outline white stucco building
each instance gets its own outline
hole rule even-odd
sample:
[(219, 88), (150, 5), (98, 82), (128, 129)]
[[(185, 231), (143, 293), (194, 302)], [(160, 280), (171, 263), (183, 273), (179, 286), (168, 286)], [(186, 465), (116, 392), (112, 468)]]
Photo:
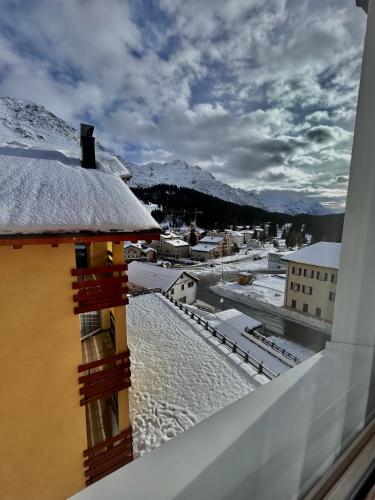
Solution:
[(130, 292), (137, 292), (147, 290), (160, 289), (172, 295), (177, 300), (184, 303), (191, 304), (195, 303), (197, 288), (198, 278), (188, 272), (181, 270), (168, 268), (146, 263), (142, 263), (134, 261), (129, 264), (127, 273), (128, 277), (128, 287)]

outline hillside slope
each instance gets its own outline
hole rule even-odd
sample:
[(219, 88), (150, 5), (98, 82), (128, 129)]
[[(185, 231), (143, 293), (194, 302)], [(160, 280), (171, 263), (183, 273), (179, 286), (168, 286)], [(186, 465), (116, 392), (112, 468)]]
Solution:
[(252, 206), (273, 212), (280, 212), (292, 215), (303, 213), (318, 215), (329, 213), (321, 204), (301, 194), (290, 191), (276, 191), (272, 190), (258, 191), (254, 190), (249, 191), (232, 187), (218, 180), (210, 173), (197, 166), (191, 166), (182, 160), (176, 160), (168, 163), (150, 163), (143, 165), (129, 165), (133, 176), (129, 185), (138, 188), (147, 188), (164, 184), (192, 189), (221, 199), (233, 203)]

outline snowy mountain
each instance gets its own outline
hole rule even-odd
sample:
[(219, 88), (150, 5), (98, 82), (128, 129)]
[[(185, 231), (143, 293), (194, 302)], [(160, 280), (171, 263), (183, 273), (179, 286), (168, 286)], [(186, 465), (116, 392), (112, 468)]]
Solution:
[(50, 145), (79, 145), (79, 136), (76, 130), (72, 127), (42, 106), (26, 100), (22, 100), (8, 97), (0, 97), (0, 140), (4, 142), (8, 139), (13, 139), (17, 138), (26, 142), (44, 142)]
[[(184, 161), (178, 160), (168, 163), (150, 163), (143, 165), (137, 165), (127, 162), (119, 156), (106, 153), (103, 147), (96, 141), (98, 152), (97, 159), (100, 160), (100, 155), (106, 155), (107, 164), (111, 156), (113, 160), (111, 170), (119, 170), (119, 162), (114, 161), (117, 157), (133, 175), (129, 186), (146, 188), (161, 184), (167, 184), (190, 188), (203, 193), (211, 195), (223, 200), (241, 205), (249, 205), (271, 211), (286, 213), (291, 215), (302, 213), (321, 215), (328, 213), (325, 207), (303, 195), (292, 191), (275, 191), (271, 190), (261, 191), (252, 190), (248, 191), (232, 187), (218, 180), (210, 173), (197, 166), (191, 166)], [(47, 145), (52, 149), (70, 148), (75, 149), (79, 147), (79, 132), (42, 106), (29, 101), (6, 97), (0, 97), (0, 143), (7, 143), (11, 140), (16, 140), (32, 145), (39, 144)]]
[(249, 191), (232, 187), (218, 180), (210, 173), (197, 166), (191, 166), (182, 160), (176, 160), (169, 163), (150, 163), (143, 165), (130, 165), (129, 167), (133, 176), (130, 182), (131, 186), (135, 187), (146, 188), (161, 184), (166, 184), (193, 189), (200, 192), (214, 196), (223, 200), (241, 205), (248, 205), (264, 209), (268, 211), (286, 213), (292, 215), (303, 213), (318, 215), (330, 213), (327, 209), (317, 202), (301, 194), (291, 191), (281, 191), (269, 190), (259, 191), (253, 190)]

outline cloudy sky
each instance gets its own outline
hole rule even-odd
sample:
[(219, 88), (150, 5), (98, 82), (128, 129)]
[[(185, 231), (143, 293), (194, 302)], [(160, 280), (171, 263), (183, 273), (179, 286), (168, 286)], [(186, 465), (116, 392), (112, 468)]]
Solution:
[(0, 0), (0, 94), (30, 99), (40, 103), (76, 127), (81, 119), (96, 123), (96, 135), (103, 144), (135, 162), (166, 161), (179, 158), (208, 170), (225, 182), (245, 188), (291, 189), (305, 192), (323, 202), (336, 206), (344, 203), (351, 148), (366, 17), (352, 0)]

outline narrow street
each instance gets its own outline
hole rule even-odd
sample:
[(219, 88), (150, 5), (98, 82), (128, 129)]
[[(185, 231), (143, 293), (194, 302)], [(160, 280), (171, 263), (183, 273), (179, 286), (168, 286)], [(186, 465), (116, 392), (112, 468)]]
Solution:
[[(266, 326), (267, 334), (272, 335), (280, 336), (299, 344), (316, 352), (318, 352), (323, 349), (327, 340), (329, 340), (329, 336), (317, 330), (283, 318), (268, 312), (256, 308), (215, 294), (209, 287), (220, 281), (221, 277), (221, 273), (216, 273), (199, 274), (199, 280), (197, 295), (198, 299), (214, 307), (219, 310), (225, 310), (230, 308), (234, 308), (260, 321)], [(232, 280), (237, 276), (237, 271), (224, 271), (223, 276), (224, 280)]]

